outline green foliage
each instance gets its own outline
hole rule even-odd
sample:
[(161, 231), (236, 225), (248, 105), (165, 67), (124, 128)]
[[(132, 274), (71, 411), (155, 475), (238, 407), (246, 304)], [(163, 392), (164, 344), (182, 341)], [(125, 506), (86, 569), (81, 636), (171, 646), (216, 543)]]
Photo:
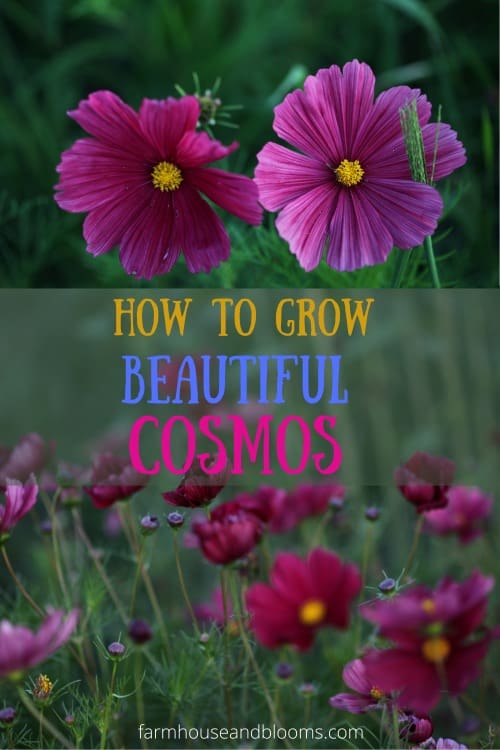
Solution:
[[(0, 285), (22, 287), (133, 287), (148, 286), (124, 274), (115, 252), (96, 259), (87, 255), (81, 233), (83, 217), (64, 214), (53, 202), (52, 193), (60, 154), (82, 131), (64, 114), (92, 91), (109, 88), (137, 108), (143, 97), (161, 98), (176, 94), (176, 84), (186, 91), (194, 91), (193, 72), (198, 74), (202, 90), (221, 78), (219, 95), (224, 105), (242, 104), (243, 110), (230, 113), (240, 128), (236, 132), (213, 124), (214, 135), (227, 143), (235, 132), (241, 147), (230, 159), (230, 168), (253, 174), (257, 152), (272, 135), (272, 109), (290, 89), (300, 86), (306, 74), (356, 57), (369, 63), (376, 73), (379, 88), (403, 84), (421, 88), (435, 105), (443, 107), (443, 122), (450, 122), (467, 148), (468, 165), (446, 181), (448, 191), (467, 186), (464, 196), (442, 221), (439, 231), (454, 228), (435, 251), (448, 260), (439, 267), (444, 285), (496, 286), (498, 279), (495, 158), (497, 45), (494, 2), (483, 0), (472, 13), (466, 0), (383, 0), (324, 3), (317, 0), (288, 0), (273, 4), (260, 0), (151, 0), (144, 4), (133, 0), (27, 0), (4, 0), (0, 13), (0, 46), (3, 52), (0, 73), (0, 137), (3, 196), (0, 206)], [(345, 287), (390, 285), (394, 262), (351, 274), (340, 274), (322, 266), (312, 273), (305, 273), (271, 226), (249, 231), (234, 218), (225, 217), (234, 243), (230, 261), (209, 274), (191, 275), (181, 261), (168, 275), (155, 280), (153, 285), (187, 287), (232, 286)], [(429, 285), (428, 275), (417, 271), (409, 280), (409, 285)]]

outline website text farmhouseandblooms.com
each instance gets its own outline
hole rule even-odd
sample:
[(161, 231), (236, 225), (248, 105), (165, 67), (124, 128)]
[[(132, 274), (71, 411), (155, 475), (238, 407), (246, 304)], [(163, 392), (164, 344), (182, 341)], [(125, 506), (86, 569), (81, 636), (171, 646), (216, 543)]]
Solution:
[(359, 727), (330, 727), (326, 729), (318, 727), (294, 727), (286, 728), (281, 726), (258, 724), (252, 727), (229, 728), (225, 727), (185, 727), (179, 724), (172, 727), (152, 727), (141, 723), (138, 727), (138, 735), (140, 740), (207, 741), (225, 741), (272, 740), (309, 741), (319, 741), (327, 739), (333, 741), (355, 741), (364, 739), (364, 729)]

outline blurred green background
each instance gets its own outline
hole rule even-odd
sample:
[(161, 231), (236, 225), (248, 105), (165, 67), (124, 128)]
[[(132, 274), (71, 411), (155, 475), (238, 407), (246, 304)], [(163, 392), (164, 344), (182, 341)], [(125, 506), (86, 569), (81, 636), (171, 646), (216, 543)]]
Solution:
[[(121, 287), (142, 285), (123, 272), (115, 251), (97, 259), (87, 254), (81, 232), (83, 216), (63, 213), (51, 198), (59, 156), (82, 132), (64, 113), (92, 91), (109, 87), (136, 108), (144, 97), (161, 98), (175, 94), (175, 83), (193, 92), (193, 71), (199, 75), (202, 89), (209, 88), (218, 76), (222, 79), (220, 95), (224, 103), (244, 105), (236, 114), (239, 131), (215, 127), (215, 136), (228, 144), (235, 136), (242, 145), (226, 166), (252, 175), (258, 150), (272, 135), (272, 109), (289, 90), (301, 85), (305, 74), (356, 57), (369, 63), (376, 73), (378, 90), (402, 83), (422, 88), (435, 106), (443, 106), (443, 121), (451, 123), (466, 147), (469, 163), (442, 186), (446, 210), (438, 230), (435, 247), (443, 283), (450, 286), (481, 287), (498, 285), (496, 170), (498, 11), (496, 0), (480, 0), (472, 5), (466, 0), (288, 0), (271, 4), (264, 0), (61, 0), (2, 0), (0, 15), (0, 122), (1, 165), (0, 218), (0, 285), (15, 287)], [(305, 273), (277, 235), (269, 216), (264, 227), (256, 229), (226, 217), (233, 246), (231, 260), (209, 274), (190, 275), (181, 260), (170, 273), (151, 282), (156, 286), (257, 287), (372, 287), (389, 285), (395, 260), (395, 252), (386, 264), (343, 275), (322, 264), (315, 272)], [(428, 274), (416, 257), (408, 285), (429, 286)]]

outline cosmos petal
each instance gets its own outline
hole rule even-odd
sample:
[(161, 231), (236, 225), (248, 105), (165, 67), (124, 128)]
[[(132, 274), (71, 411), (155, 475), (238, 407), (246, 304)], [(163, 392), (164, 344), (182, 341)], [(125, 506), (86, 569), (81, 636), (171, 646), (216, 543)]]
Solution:
[(329, 239), (326, 258), (328, 264), (342, 271), (350, 271), (367, 265), (371, 265), (385, 261), (394, 244), (392, 236), (377, 212), (361, 196), (355, 188), (351, 190), (339, 190), (338, 201), (329, 228)]
[(289, 243), (290, 251), (297, 256), (298, 261), (305, 270), (309, 271), (316, 267), (320, 262), (327, 237), (330, 220), (339, 196), (339, 190), (334, 186), (320, 185), (290, 202), (283, 208), (276, 221), (276, 226), (280, 235)]
[(149, 142), (155, 154), (159, 159), (175, 161), (178, 144), (186, 133), (195, 129), (201, 107), (196, 97), (192, 96), (185, 96), (178, 99), (170, 97), (161, 101), (149, 99), (144, 99), (141, 105), (138, 117), (141, 129), (145, 137), (145, 143)]
[(259, 225), (262, 220), (262, 210), (258, 203), (258, 194), (257, 187), (251, 179), (242, 175), (233, 174), (223, 170), (211, 168), (202, 168), (189, 171), (189, 183), (199, 190), (220, 207), (250, 224)]
[(255, 171), (255, 181), (258, 187), (260, 203), (269, 211), (276, 211), (281, 209), (288, 203), (300, 197), (312, 189), (326, 183), (333, 181), (333, 172), (320, 161), (298, 153), (274, 143), (267, 143), (258, 154), (258, 165)]

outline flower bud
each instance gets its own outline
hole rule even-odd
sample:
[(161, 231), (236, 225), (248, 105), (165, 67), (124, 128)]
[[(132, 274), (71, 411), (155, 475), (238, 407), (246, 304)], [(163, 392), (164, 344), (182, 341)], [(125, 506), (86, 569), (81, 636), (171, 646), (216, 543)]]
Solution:
[(153, 636), (152, 630), (149, 624), (145, 620), (137, 619), (130, 622), (128, 629), (128, 634), (133, 642), (140, 645), (150, 640)]
[(107, 646), (107, 650), (110, 656), (113, 660), (117, 661), (121, 660), (125, 653), (126, 649), (125, 645), (119, 642), (113, 642)]
[(142, 518), (140, 523), (141, 529), (141, 535), (147, 536), (152, 534), (159, 528), (160, 524), (159, 517), (152, 515), (147, 515)]
[(379, 517), (381, 512), (380, 510), (381, 509), (376, 506), (371, 506), (365, 509), (365, 518), (368, 520), (373, 522), (378, 520)]
[(184, 516), (180, 513), (175, 511), (167, 514), (167, 521), (170, 527), (174, 529), (180, 528), (184, 522)]

